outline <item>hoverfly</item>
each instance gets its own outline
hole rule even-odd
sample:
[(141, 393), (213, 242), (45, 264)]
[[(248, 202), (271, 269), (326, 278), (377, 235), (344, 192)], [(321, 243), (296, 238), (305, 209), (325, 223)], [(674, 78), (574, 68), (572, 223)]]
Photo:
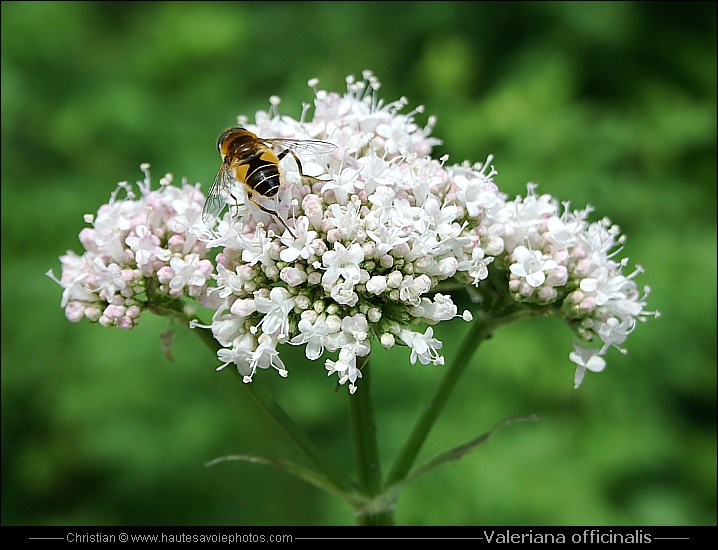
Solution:
[(338, 147), (334, 144), (317, 140), (304, 140), (277, 138), (261, 138), (241, 126), (226, 129), (217, 139), (217, 148), (223, 160), (215, 179), (208, 193), (202, 214), (203, 221), (207, 223), (218, 217), (230, 196), (235, 198), (232, 192), (232, 184), (238, 181), (242, 184), (250, 202), (263, 211), (272, 215), (279, 219), (292, 235), (296, 237), (285, 221), (277, 212), (262, 205), (254, 198), (254, 194), (269, 198), (276, 196), (280, 186), (279, 162), (288, 154), (293, 157), (299, 170), (300, 177), (316, 181), (324, 181), (303, 173), (301, 162), (294, 151), (300, 150), (315, 154), (329, 153)]

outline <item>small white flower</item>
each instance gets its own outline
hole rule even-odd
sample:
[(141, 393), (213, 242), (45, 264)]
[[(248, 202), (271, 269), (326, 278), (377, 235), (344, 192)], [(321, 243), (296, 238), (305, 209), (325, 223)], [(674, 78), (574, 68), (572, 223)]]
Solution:
[(296, 235), (296, 240), (288, 232), (279, 240), (287, 246), (280, 251), (280, 259), (284, 262), (291, 263), (301, 257), (306, 260), (314, 254), (314, 249), (310, 246), (317, 236), (317, 232), (309, 229), (309, 219), (305, 216), (301, 216), (295, 223), (294, 231)]
[(356, 391), (355, 381), (362, 377), (362, 372), (356, 367), (356, 355), (351, 354), (342, 361), (341, 357), (338, 361), (326, 360), (325, 365), (328, 375), (331, 375), (335, 373), (339, 373), (339, 384), (342, 385), (348, 381), (350, 383), (349, 387), (352, 394)]
[(361, 226), (361, 220), (358, 211), (352, 202), (345, 204), (333, 204), (328, 207), (328, 214), (327, 219), (339, 232), (342, 238), (347, 239), (353, 239), (357, 234)]
[(382, 293), (386, 290), (387, 286), (387, 282), (385, 277), (381, 275), (374, 275), (366, 284), (366, 290), (371, 294), (378, 295)]
[(275, 368), (282, 377), (286, 377), (288, 373), (284, 364), (280, 358), (276, 347), (277, 341), (269, 335), (265, 333), (260, 336), (258, 340), (259, 344), (252, 354), (249, 360), (250, 373), (244, 377), (244, 383), (250, 383), (257, 369), (266, 369), (270, 367)]
[(417, 317), (431, 323), (435, 323), (452, 319), (457, 316), (457, 308), (450, 296), (437, 293), (433, 296), (433, 301), (427, 298), (422, 298), (421, 303), (412, 309), (412, 314)]
[(560, 218), (556, 216), (552, 216), (547, 223), (548, 236), (554, 243), (563, 248), (567, 248), (575, 243), (582, 230), (584, 225), (581, 221), (577, 221), (574, 217), (566, 215), (566, 220)]
[(322, 277), (322, 283), (325, 285), (333, 285), (341, 275), (345, 281), (357, 284), (360, 279), (360, 270), (359, 265), (364, 259), (364, 254), (360, 245), (355, 243), (348, 248), (339, 242), (334, 242), (334, 250), (326, 251), (322, 256), (322, 260), (323, 264), (327, 269)]
[(441, 348), (443, 344), (433, 337), (433, 331), (432, 327), (428, 327), (423, 335), (420, 333), (403, 329), (398, 336), (412, 349), (410, 359), (411, 364), (415, 364), (417, 359), (424, 365), (431, 363), (436, 365), (440, 365), (444, 363), (444, 359), (439, 355), (437, 350)]
[(272, 265), (274, 262), (270, 255), (270, 251), (272, 244), (272, 240), (263, 229), (258, 228), (254, 235), (245, 240), (245, 246), (242, 250), (242, 260), (250, 265), (254, 265), (259, 262), (263, 265)]
[(472, 250), (471, 259), (460, 262), (458, 266), (458, 270), (465, 271), (472, 279), (472, 284), (478, 286), (479, 282), (487, 278), (488, 276), (488, 265), (495, 259), (492, 257), (485, 257), (485, 252), (481, 247), (477, 246)]
[(97, 290), (104, 290), (109, 300), (114, 296), (116, 292), (125, 288), (126, 282), (122, 276), (121, 267), (115, 263), (110, 263), (106, 267), (101, 258), (95, 257), (93, 261), (94, 275), (94, 284)]
[(362, 342), (367, 339), (369, 332), (368, 322), (365, 316), (361, 314), (357, 314), (350, 317), (344, 317), (342, 321), (342, 332), (352, 337), (356, 342)]
[(246, 334), (244, 327), (244, 317), (226, 314), (224, 314), (222, 309), (218, 309), (213, 316), (212, 320), (211, 329), (214, 337), (222, 346), (227, 347), (237, 338)]
[(377, 251), (382, 255), (391, 252), (395, 247), (408, 241), (409, 237), (403, 227), (391, 226), (383, 223), (374, 231), (367, 231), (367, 235), (377, 244)]
[(220, 298), (226, 298), (234, 294), (238, 295), (242, 293), (244, 280), (239, 273), (239, 268), (236, 268), (234, 273), (227, 269), (221, 264), (217, 264), (217, 273), (215, 277), (217, 281), (216, 291)]
[(610, 346), (616, 347), (620, 352), (626, 352), (619, 345), (623, 343), (631, 332), (636, 328), (636, 320), (629, 316), (622, 321), (616, 317), (612, 317), (605, 320), (605, 322), (598, 322), (598, 326), (595, 330), (605, 345), (600, 350), (603, 355)]
[(198, 254), (190, 254), (184, 258), (174, 257), (170, 260), (170, 266), (174, 271), (175, 275), (169, 283), (170, 289), (181, 289), (186, 286), (203, 286), (206, 281), (206, 275), (201, 269), (200, 262), (200, 258)]
[(420, 296), (429, 290), (431, 283), (430, 279), (426, 275), (422, 275), (415, 279), (408, 274), (403, 280), (399, 288), (400, 299), (413, 305), (418, 305), (421, 301)]
[[(158, 237), (152, 234), (146, 225), (140, 225), (135, 228), (135, 234), (128, 236), (125, 240), (126, 244), (135, 252), (135, 260), (140, 269), (148, 265), (156, 257), (163, 261), (169, 260), (171, 255), (170, 251), (160, 247), (160, 241)], [(149, 265), (149, 274), (152, 272), (152, 266)]]
[(606, 361), (602, 358), (597, 350), (586, 348), (574, 342), (573, 345), (575, 351), (569, 354), (569, 359), (577, 365), (574, 377), (575, 390), (580, 386), (585, 376), (586, 370), (594, 372), (600, 372), (604, 370)]
[(345, 305), (352, 307), (356, 305), (359, 299), (358, 294), (354, 290), (354, 284), (350, 281), (344, 281), (341, 283), (336, 284), (331, 288), (330, 295), (333, 300), (339, 304)]
[(557, 265), (556, 261), (549, 259), (543, 259), (541, 252), (537, 251), (532, 251), (523, 246), (519, 246), (514, 249), (513, 253), (516, 259), (516, 263), (511, 264), (510, 269), (511, 273), (525, 279), (530, 286), (535, 288), (541, 286), (544, 282), (546, 278), (545, 272), (554, 269)]
[(268, 299), (263, 297), (259, 292), (255, 292), (254, 300), (258, 312), (265, 314), (259, 325), (261, 327), (264, 334), (275, 335), (279, 340), (287, 338), (289, 331), (289, 312), (294, 308), (295, 300), (286, 289), (279, 287), (274, 287), (271, 291)]
[(356, 179), (359, 173), (358, 170), (351, 168), (344, 168), (339, 174), (335, 176), (333, 180), (325, 183), (320, 192), (325, 193), (329, 191), (334, 191), (338, 204), (346, 204), (348, 195), (354, 193), (359, 188), (363, 188), (363, 183)]
[(329, 326), (326, 322), (326, 315), (321, 315), (312, 323), (305, 319), (300, 320), (298, 324), (298, 329), (301, 333), (290, 340), (290, 344), (297, 345), (306, 344), (305, 355), (312, 361), (318, 359), (323, 353), (329, 331)]
[(492, 157), (489, 157), (488, 161), (480, 173), (474, 172), (468, 177), (459, 173), (454, 179), (455, 184), (459, 187), (460, 191), (458, 197), (466, 206), (469, 216), (476, 218), (479, 217), (484, 210), (491, 208), (500, 203), (500, 199), (495, 187), (491, 181), (491, 177), (497, 173), (492, 167), (488, 174), (484, 173), (486, 168)]

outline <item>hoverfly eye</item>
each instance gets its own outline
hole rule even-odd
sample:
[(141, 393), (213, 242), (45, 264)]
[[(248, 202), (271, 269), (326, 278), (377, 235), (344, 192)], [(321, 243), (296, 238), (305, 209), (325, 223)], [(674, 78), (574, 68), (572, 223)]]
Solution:
[(222, 145), (229, 136), (231, 134), (234, 132), (234, 128), (230, 128), (226, 130), (218, 137), (217, 142), (217, 148), (220, 153), (222, 152), (222, 148), (221, 150)]

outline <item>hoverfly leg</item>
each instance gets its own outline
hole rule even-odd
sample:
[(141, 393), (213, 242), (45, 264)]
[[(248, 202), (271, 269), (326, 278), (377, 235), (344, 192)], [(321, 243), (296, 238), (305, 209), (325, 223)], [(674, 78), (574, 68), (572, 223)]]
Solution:
[[(235, 195), (231, 192), (228, 192), (229, 198), (230, 196), (234, 204), (232, 204), (228, 206), (230, 210), (230, 218), (234, 219), (239, 217), (239, 211), (240, 205), (239, 201)], [(232, 208), (234, 208), (234, 215), (231, 211)]]
[(281, 216), (278, 212), (272, 210), (265, 207), (258, 202), (253, 199), (253, 194), (248, 192), (248, 198), (250, 202), (263, 211), (267, 213), (276, 217), (285, 227), (290, 233), (295, 240), (297, 237), (287, 223)]
[(288, 153), (290, 153), (294, 159), (297, 165), (300, 177), (308, 179), (317, 182), (324, 182), (328, 181), (316, 177), (304, 174), (303, 171), (301, 161), (293, 151), (289, 149), (284, 150), (279, 156), (280, 159)]

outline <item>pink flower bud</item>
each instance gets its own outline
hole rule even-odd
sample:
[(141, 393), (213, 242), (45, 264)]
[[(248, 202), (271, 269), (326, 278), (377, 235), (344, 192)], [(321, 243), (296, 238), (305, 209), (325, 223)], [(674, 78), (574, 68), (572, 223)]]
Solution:
[(65, 308), (65, 315), (67, 319), (71, 322), (79, 322), (85, 315), (85, 309), (83, 305), (79, 302), (69, 302)]
[(304, 271), (297, 268), (291, 267), (286, 267), (282, 269), (279, 275), (280, 279), (285, 282), (288, 286), (293, 287), (299, 286), (307, 280), (307, 275)]
[(170, 282), (174, 278), (175, 274), (174, 270), (168, 266), (165, 266), (160, 269), (157, 274), (158, 279), (162, 284), (166, 284)]
[(230, 312), (234, 315), (241, 317), (246, 317), (252, 314), (257, 311), (256, 305), (253, 299), (236, 299), (230, 308)]
[(369, 293), (377, 295), (381, 294), (387, 287), (387, 281), (385, 277), (380, 275), (371, 277), (366, 284), (366, 289)]

